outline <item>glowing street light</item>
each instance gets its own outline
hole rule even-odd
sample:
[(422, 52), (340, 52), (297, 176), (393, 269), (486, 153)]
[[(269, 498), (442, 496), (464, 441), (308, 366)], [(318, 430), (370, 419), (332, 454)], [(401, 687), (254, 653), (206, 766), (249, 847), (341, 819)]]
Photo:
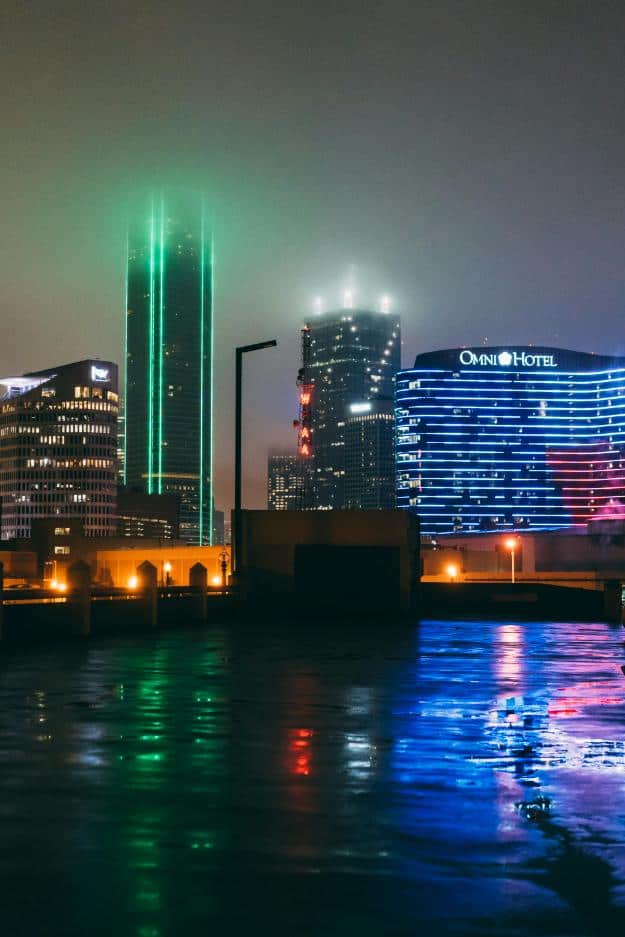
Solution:
[(450, 563), (446, 568), (447, 575), (449, 576), (450, 582), (455, 582), (459, 571), (457, 564)]
[(511, 581), (514, 585), (515, 581), (515, 551), (518, 545), (518, 539), (515, 537), (507, 537), (504, 543), (505, 547), (510, 551), (511, 555)]
[(130, 590), (136, 590), (139, 584), (138, 578), (135, 574), (129, 577), (127, 584)]

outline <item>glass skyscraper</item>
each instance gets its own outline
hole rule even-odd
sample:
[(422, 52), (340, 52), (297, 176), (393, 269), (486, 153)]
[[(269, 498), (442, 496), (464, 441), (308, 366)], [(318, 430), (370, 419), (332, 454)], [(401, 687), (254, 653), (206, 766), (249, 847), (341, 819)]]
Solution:
[(523, 528), (546, 529), (586, 523), (595, 518), (625, 518), (625, 360), (559, 349), (531, 347), (453, 349), (418, 355), (413, 368), (397, 374), (396, 395), (397, 503), (419, 514), (421, 530), (428, 534)]
[[(310, 453), (307, 457), (306, 507), (314, 509), (343, 509), (348, 506), (346, 479), (346, 423), (356, 407), (377, 401), (392, 401), (394, 377), (400, 366), (400, 321), (397, 315), (372, 310), (344, 308), (337, 311), (319, 313), (307, 321), (304, 331), (302, 368), (299, 377), (301, 392), (309, 397), (306, 429), (310, 434)], [(392, 435), (388, 435), (389, 482), (392, 486)], [(362, 506), (355, 504), (352, 497), (349, 507)]]
[(268, 459), (267, 482), (267, 510), (297, 510), (302, 509), (304, 480), (301, 461), (297, 455), (281, 453), (270, 453)]
[(124, 483), (127, 487), (151, 494), (177, 494), (180, 498), (180, 537), (191, 544), (210, 544), (213, 536), (212, 412), (213, 408), (213, 266), (211, 238), (201, 198), (187, 195), (155, 194), (129, 226), (127, 279)]

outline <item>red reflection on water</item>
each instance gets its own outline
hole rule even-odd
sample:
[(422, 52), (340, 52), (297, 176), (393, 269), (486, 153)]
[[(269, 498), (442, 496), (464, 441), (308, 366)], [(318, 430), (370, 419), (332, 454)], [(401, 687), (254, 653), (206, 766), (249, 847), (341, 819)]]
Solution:
[(307, 776), (310, 774), (311, 762), (311, 740), (313, 736), (313, 730), (305, 728), (289, 729), (289, 770), (291, 774)]

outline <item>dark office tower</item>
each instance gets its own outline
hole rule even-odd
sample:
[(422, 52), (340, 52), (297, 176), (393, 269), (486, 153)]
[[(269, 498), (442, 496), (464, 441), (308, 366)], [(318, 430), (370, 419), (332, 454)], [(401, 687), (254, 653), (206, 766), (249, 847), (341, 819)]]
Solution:
[(269, 455), (268, 462), (268, 473), (267, 506), (269, 510), (297, 510), (302, 508), (303, 479), (301, 461), (296, 455), (290, 454), (274, 453)]
[(304, 332), (303, 353), (303, 367), (300, 374), (301, 393), (310, 393), (309, 421), (311, 454), (309, 460), (311, 476), (310, 494), (307, 489), (307, 507), (315, 509), (340, 509), (346, 507), (346, 480), (345, 438), (346, 416), (351, 405), (392, 398), (394, 376), (400, 366), (400, 321), (398, 315), (361, 309), (342, 309), (337, 311), (317, 314), (307, 322)]
[(368, 401), (350, 405), (346, 416), (345, 437), (345, 507), (349, 509), (391, 509), (395, 507), (394, 412), (393, 401)]
[(213, 538), (212, 408), (213, 398), (213, 269), (211, 241), (201, 198), (156, 195), (129, 228), (127, 291), (125, 417), (125, 486), (152, 494), (177, 494), (180, 498), (180, 538), (192, 544), (209, 544)]
[(125, 419), (123, 398), (121, 396), (119, 400), (119, 405), (117, 429), (117, 477), (119, 486), (124, 484), (125, 468)]
[(21, 376), (0, 379), (0, 502), (2, 506), (1, 535), (3, 540), (30, 537), (32, 521), (47, 518), (64, 522), (71, 518), (80, 520), (85, 535), (90, 537), (112, 535), (116, 529), (116, 471), (118, 396), (117, 391), (117, 366), (109, 362), (87, 360)]

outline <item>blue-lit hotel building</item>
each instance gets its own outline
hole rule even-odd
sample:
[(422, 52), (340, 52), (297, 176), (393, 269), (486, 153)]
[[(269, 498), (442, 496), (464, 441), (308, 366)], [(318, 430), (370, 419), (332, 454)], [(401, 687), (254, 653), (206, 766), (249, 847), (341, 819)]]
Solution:
[(444, 350), (418, 355), (413, 368), (399, 372), (395, 381), (397, 504), (418, 514), (423, 534), (490, 531), (500, 529), (551, 529), (585, 523), (593, 518), (625, 517), (625, 358), (614, 358), (554, 348), (528, 347), (482, 347)]

